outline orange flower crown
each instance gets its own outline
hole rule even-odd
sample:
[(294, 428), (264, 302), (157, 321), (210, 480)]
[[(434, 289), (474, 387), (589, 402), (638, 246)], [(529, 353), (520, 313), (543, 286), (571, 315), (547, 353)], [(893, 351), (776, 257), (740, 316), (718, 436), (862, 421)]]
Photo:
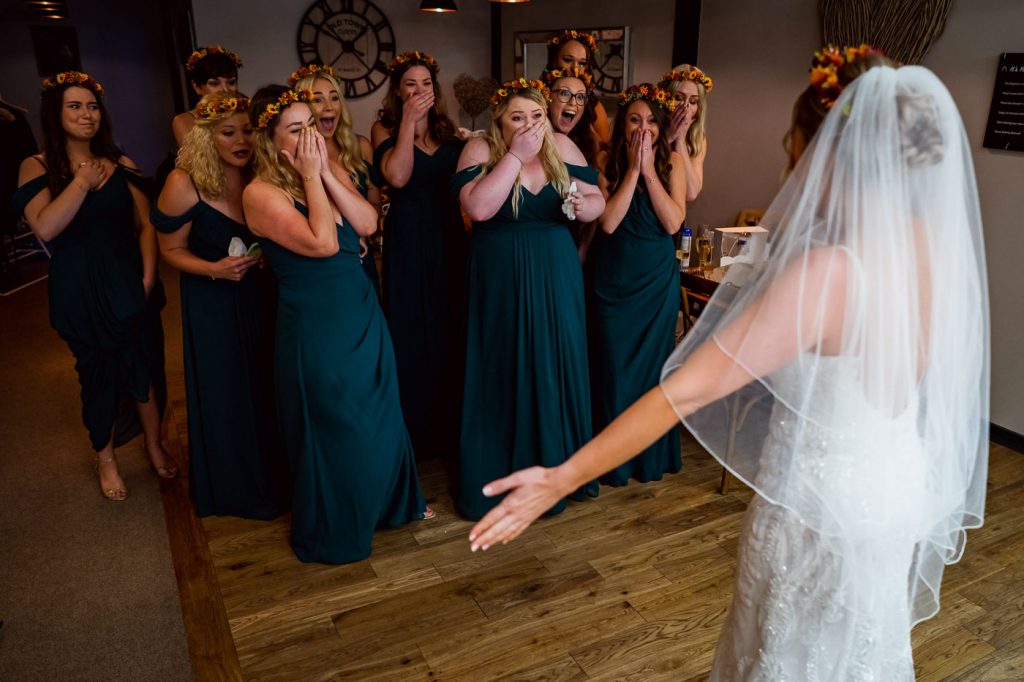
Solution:
[(195, 118), (202, 120), (208, 120), (229, 113), (243, 113), (249, 110), (251, 103), (249, 98), (242, 96), (233, 97), (218, 99), (208, 103), (198, 105), (194, 111)]
[(426, 66), (435, 74), (439, 73), (440, 68), (438, 63), (430, 54), (420, 51), (407, 51), (396, 56), (388, 63), (387, 70), (389, 75), (402, 65), (410, 62), (417, 63), (421, 63)]
[(667, 86), (670, 82), (688, 81), (692, 81), (701, 85), (705, 88), (705, 92), (709, 93), (713, 88), (713, 80), (697, 67), (691, 67), (688, 69), (671, 71), (663, 75), (658, 85)]
[(289, 77), (287, 83), (290, 88), (294, 88), (298, 82), (306, 78), (320, 74), (325, 74), (333, 77), (334, 73), (333, 68), (328, 65), (319, 65), (314, 63), (306, 65), (295, 71)]
[(202, 48), (191, 53), (186, 63), (186, 71), (189, 72), (193, 71), (197, 65), (203, 58), (213, 55), (224, 55), (233, 61), (237, 68), (243, 66), (243, 62), (237, 54), (218, 45), (216, 46), (210, 46)]
[(45, 91), (67, 85), (76, 85), (90, 89), (100, 97), (104, 96), (104, 90), (100, 83), (86, 73), (78, 71), (66, 71), (57, 74), (51, 78), (45, 79), (42, 86), (42, 90)]
[(599, 53), (597, 42), (593, 35), (589, 32), (573, 30), (564, 30), (554, 36), (549, 41), (549, 45), (559, 45), (574, 40), (588, 47), (591, 54), (595, 54)]
[(861, 46), (841, 48), (833, 45), (829, 45), (814, 53), (809, 79), (811, 84), (816, 90), (822, 105), (827, 109), (831, 109), (844, 87), (839, 80), (839, 70), (845, 65), (859, 61), (869, 55), (876, 55), (885, 56), (884, 52), (867, 44), (861, 44)]
[(664, 109), (670, 113), (674, 111), (677, 103), (672, 94), (666, 90), (650, 84), (645, 83), (643, 84), (635, 85), (620, 93), (619, 98), (620, 105), (626, 106), (630, 103), (637, 101), (646, 101), (656, 105)]
[(314, 95), (312, 90), (306, 89), (301, 90), (289, 90), (281, 94), (276, 102), (266, 105), (263, 112), (259, 116), (257, 122), (257, 128), (262, 130), (267, 129), (270, 125), (281, 113), (285, 109), (292, 104), (299, 102), (310, 103), (314, 102)]
[(572, 66), (553, 69), (545, 69), (542, 73), (542, 78), (550, 89), (556, 81), (563, 78), (575, 78), (583, 82), (588, 95), (592, 92), (594, 85), (593, 79), (590, 72), (578, 66)]
[(549, 88), (543, 81), (537, 80), (527, 80), (524, 76), (517, 79), (505, 82), (494, 94), (491, 98), (491, 104), (495, 107), (499, 105), (505, 100), (522, 92), (530, 90), (535, 90), (540, 92), (549, 103), (551, 99), (551, 93)]

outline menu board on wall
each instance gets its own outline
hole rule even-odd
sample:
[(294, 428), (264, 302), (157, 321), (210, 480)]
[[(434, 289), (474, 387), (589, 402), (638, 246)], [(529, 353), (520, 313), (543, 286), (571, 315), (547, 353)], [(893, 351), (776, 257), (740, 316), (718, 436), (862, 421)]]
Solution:
[(1018, 151), (1024, 151), (1024, 53), (1003, 53), (1000, 58), (984, 141), (984, 147), (995, 149)]

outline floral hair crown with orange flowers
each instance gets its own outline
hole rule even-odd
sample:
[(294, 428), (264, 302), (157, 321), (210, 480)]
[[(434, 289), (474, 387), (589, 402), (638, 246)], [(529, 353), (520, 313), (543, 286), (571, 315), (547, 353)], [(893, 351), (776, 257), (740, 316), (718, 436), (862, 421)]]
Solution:
[(202, 120), (208, 120), (225, 114), (234, 113), (243, 113), (248, 111), (252, 102), (248, 97), (240, 96), (221, 98), (204, 103), (200, 103), (196, 108), (194, 113), (196, 118)]
[(388, 74), (392, 73), (401, 66), (407, 63), (421, 63), (429, 68), (435, 74), (439, 73), (440, 68), (438, 63), (430, 54), (420, 51), (408, 51), (398, 55), (391, 60), (387, 67)]
[(325, 74), (332, 77), (335, 75), (332, 67), (328, 65), (308, 64), (293, 72), (289, 77), (287, 83), (290, 88), (294, 88), (297, 83), (303, 79), (321, 74)]
[(490, 101), (493, 106), (497, 106), (510, 97), (529, 90), (535, 90), (541, 93), (549, 103), (551, 99), (550, 89), (542, 80), (528, 80), (522, 76), (520, 78), (505, 82), (492, 96)]
[(564, 78), (575, 78), (583, 82), (588, 95), (594, 88), (594, 84), (592, 76), (588, 71), (578, 66), (569, 66), (552, 69), (545, 69), (542, 74), (542, 78), (550, 88), (558, 80)]
[(42, 90), (45, 91), (63, 86), (76, 85), (90, 89), (100, 97), (104, 96), (104, 90), (100, 83), (86, 73), (78, 71), (66, 71), (57, 74), (51, 78), (44, 79)]
[(641, 84), (632, 86), (619, 94), (619, 99), (620, 105), (627, 106), (631, 103), (637, 101), (646, 101), (654, 104), (664, 109), (669, 113), (673, 112), (676, 106), (676, 101), (668, 91), (648, 83)]
[(216, 46), (209, 46), (192, 52), (186, 63), (186, 71), (189, 72), (193, 71), (197, 65), (203, 58), (213, 55), (224, 55), (235, 63), (236, 68), (243, 66), (242, 60), (237, 54), (218, 45)]
[(299, 102), (310, 103), (315, 99), (312, 90), (306, 89), (300, 90), (288, 90), (281, 94), (276, 101), (266, 106), (258, 118), (256, 127), (262, 130), (267, 129), (270, 125), (281, 113), (285, 109), (292, 104)]
[(559, 45), (574, 40), (588, 47), (591, 54), (597, 54), (599, 51), (596, 40), (592, 34), (584, 31), (570, 30), (564, 30), (549, 39), (549, 45)]
[(870, 55), (886, 56), (884, 52), (867, 44), (861, 44), (860, 46), (842, 48), (833, 45), (829, 45), (814, 53), (809, 79), (811, 84), (816, 90), (822, 105), (830, 110), (845, 86), (839, 82), (839, 70), (846, 65), (860, 60)]
[(666, 85), (672, 82), (692, 81), (701, 85), (705, 88), (705, 92), (710, 92), (713, 88), (713, 80), (697, 67), (691, 67), (688, 69), (670, 71), (662, 76), (660, 83)]

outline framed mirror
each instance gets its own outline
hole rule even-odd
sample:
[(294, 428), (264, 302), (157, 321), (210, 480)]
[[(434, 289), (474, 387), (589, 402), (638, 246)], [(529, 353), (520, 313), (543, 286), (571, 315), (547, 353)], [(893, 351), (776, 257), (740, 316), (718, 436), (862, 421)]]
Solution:
[[(595, 94), (605, 102), (613, 101), (620, 91), (629, 85), (631, 77), (629, 54), (630, 56), (629, 27), (597, 28), (583, 28), (578, 29), (592, 34), (597, 41), (598, 53), (594, 56), (593, 73), (595, 84)], [(547, 41), (560, 30), (553, 30), (517, 32), (515, 36), (515, 57), (514, 61), (515, 77), (538, 78), (547, 64)]]

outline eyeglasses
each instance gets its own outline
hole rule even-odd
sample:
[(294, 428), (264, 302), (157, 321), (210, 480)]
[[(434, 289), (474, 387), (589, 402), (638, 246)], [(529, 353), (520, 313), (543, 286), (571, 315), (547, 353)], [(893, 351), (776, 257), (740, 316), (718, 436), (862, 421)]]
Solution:
[(557, 90), (553, 93), (558, 100), (563, 103), (574, 101), (577, 105), (582, 106), (586, 104), (588, 100), (588, 96), (586, 92), (581, 92), (573, 93), (567, 89), (563, 88)]

